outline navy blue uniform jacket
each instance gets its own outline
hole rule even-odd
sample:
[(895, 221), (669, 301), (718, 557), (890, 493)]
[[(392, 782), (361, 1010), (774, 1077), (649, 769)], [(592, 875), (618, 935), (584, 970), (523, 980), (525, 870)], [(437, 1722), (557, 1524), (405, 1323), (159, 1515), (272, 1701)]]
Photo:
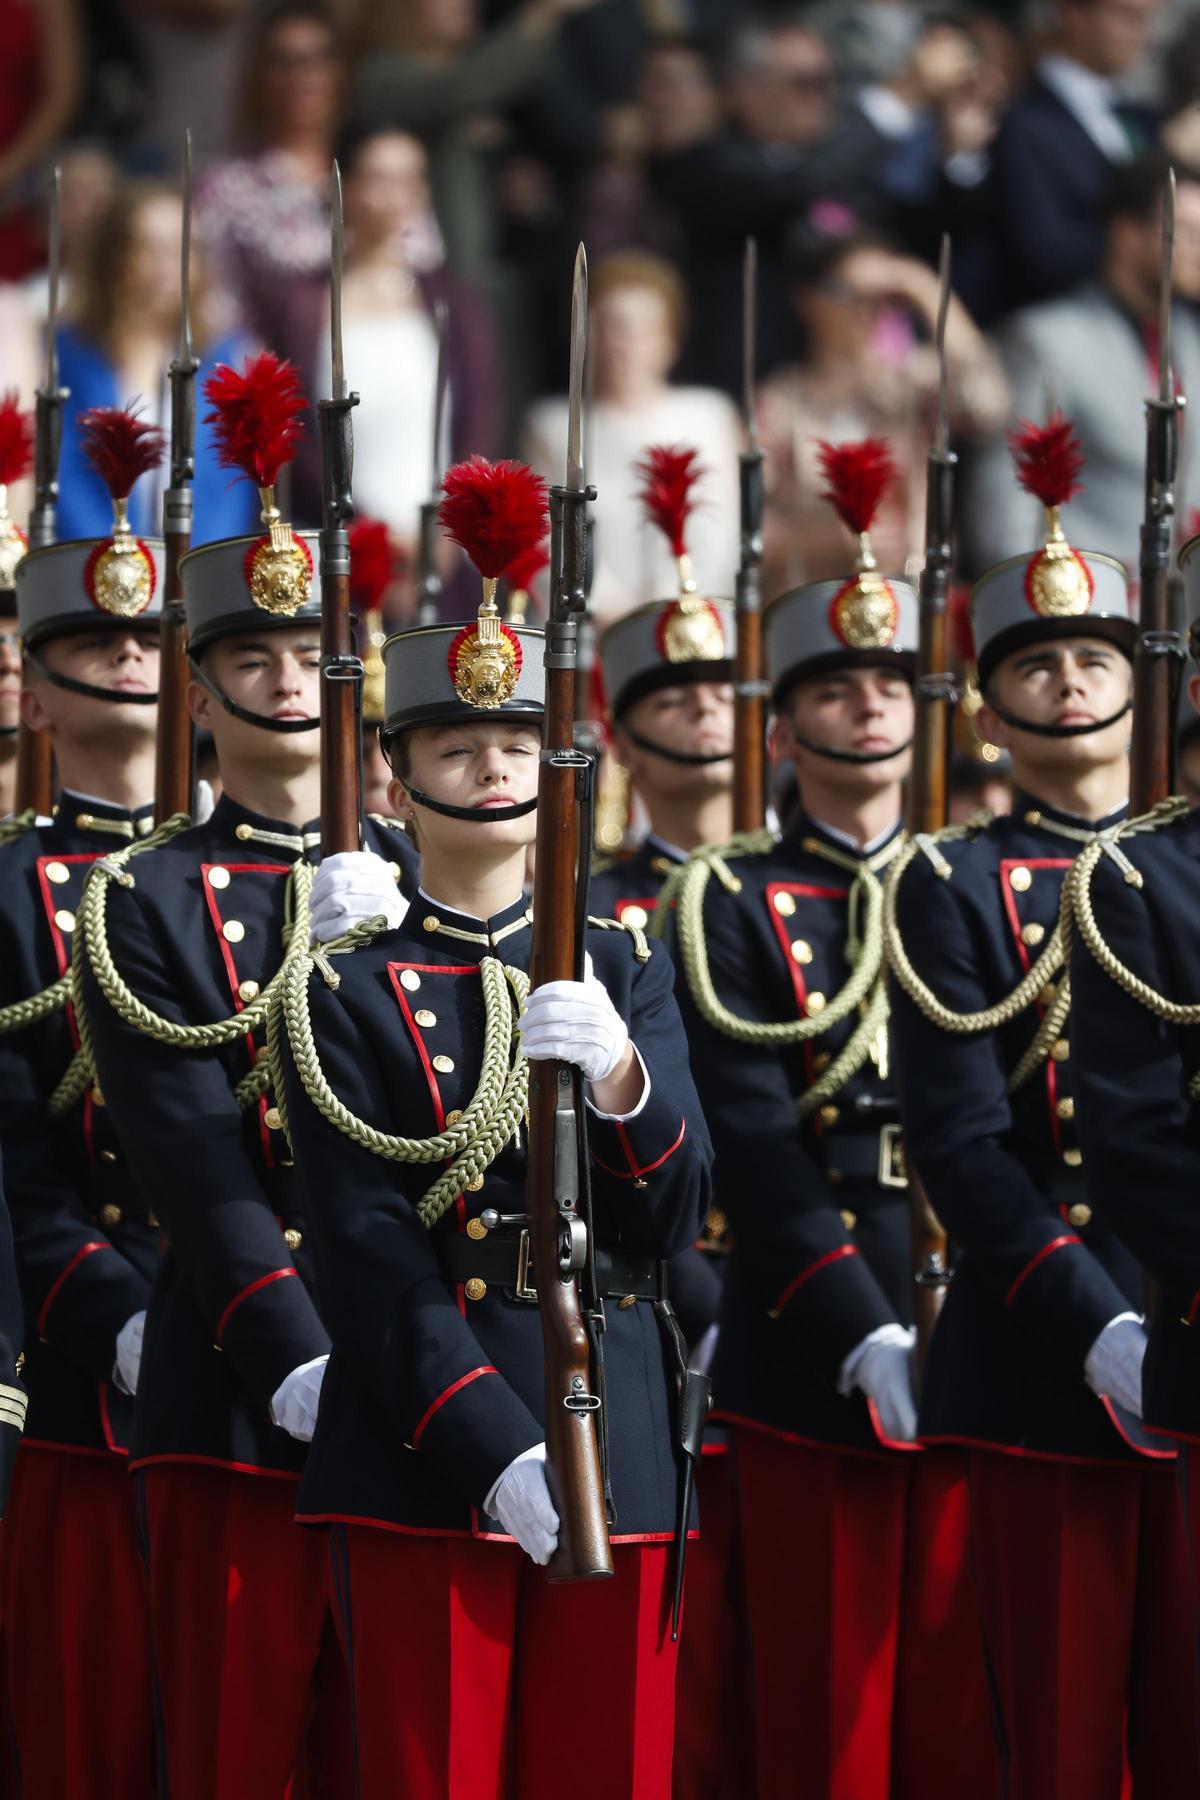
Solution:
[[(414, 1210), (439, 1167), (386, 1161), (347, 1138), (312, 1107), (289, 1058), (287, 1102), (298, 1170), (302, 1172), (321, 1299), (334, 1344), (300, 1496), (299, 1517), (312, 1521), (350, 1520), (420, 1533), (498, 1535), (502, 1529), (480, 1511), (493, 1484), (512, 1459), (544, 1438), (542, 1336), (538, 1311), (493, 1281), (477, 1301), (441, 1272), (435, 1239), (463, 1234), (485, 1208), (524, 1212), (525, 1145), (511, 1140), (475, 1190), (464, 1193), (431, 1231)], [(484, 1033), (480, 962), (486, 953), (527, 971), (531, 934), (525, 922), (492, 946), (492, 938), (526, 916), (524, 899), (482, 925), (419, 894), (402, 926), (335, 962), (341, 985), (333, 992), (316, 973), (309, 980), (313, 1034), (332, 1089), (368, 1124), (406, 1136), (427, 1137), (470, 1101), (479, 1080)], [(659, 948), (641, 964), (627, 931), (592, 929), (587, 948), (646, 1065), (651, 1085), (643, 1110), (621, 1124), (590, 1114), (589, 1130), (597, 1243), (657, 1257), (670, 1256), (692, 1242), (709, 1199), (710, 1144), (689, 1075), (668, 960)], [(672, 1534), (678, 1490), (673, 1380), (652, 1306), (644, 1299), (624, 1307), (609, 1299), (604, 1345), (617, 1542), (663, 1540)], [(442, 925), (477, 933), (481, 943), (440, 935)]]

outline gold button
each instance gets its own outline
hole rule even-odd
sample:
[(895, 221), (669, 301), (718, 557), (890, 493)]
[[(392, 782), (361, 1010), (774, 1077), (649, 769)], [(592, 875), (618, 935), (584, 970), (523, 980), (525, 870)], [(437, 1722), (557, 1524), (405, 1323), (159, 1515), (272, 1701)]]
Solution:
[(1052, 1059), (1056, 1062), (1063, 1062), (1069, 1058), (1069, 1041), (1064, 1038), (1060, 1038), (1052, 1045), (1050, 1053)]
[(1079, 1167), (1083, 1163), (1082, 1151), (1078, 1148), (1073, 1147), (1064, 1150), (1062, 1160), (1068, 1167)]
[(809, 964), (813, 959), (813, 952), (811, 944), (802, 938), (792, 941), (791, 948), (792, 958), (799, 964)]
[(643, 929), (648, 921), (648, 914), (645, 908), (638, 905), (628, 905), (621, 910), (620, 923), (636, 929)]
[(667, 856), (657, 855), (651, 859), (650, 867), (652, 872), (665, 877), (670, 874), (676, 865)]
[(303, 1240), (301, 1231), (294, 1228), (287, 1228), (283, 1234), (285, 1244), (290, 1251), (294, 1252), (300, 1248)]
[(1025, 892), (1030, 888), (1032, 881), (1032, 875), (1029, 869), (1023, 866), (1019, 866), (1010, 871), (1009, 879), (1011, 888), (1017, 892)]
[(73, 931), (76, 922), (74, 912), (68, 909), (59, 909), (54, 916), (56, 926), (63, 932)]
[(420, 1009), (414, 1014), (416, 1022), (419, 1026), (427, 1028), (435, 1026), (437, 1022), (437, 1015), (429, 1009)]
[(452, 1058), (446, 1055), (439, 1054), (432, 1059), (434, 1069), (441, 1073), (447, 1073), (452, 1072), (455, 1066)]
[(238, 992), (239, 998), (244, 1002), (250, 1002), (257, 998), (260, 992), (260, 986), (258, 982), (250, 978), (239, 983)]
[(773, 904), (775, 909), (781, 916), (790, 917), (794, 915), (796, 910), (796, 902), (794, 896), (786, 892), (779, 892), (774, 897)]
[(1030, 809), (1024, 814), (1025, 821), (1029, 826), (1037, 828), (1041, 823), (1042, 816), (1040, 811), (1036, 809)]
[(47, 879), (52, 883), (59, 884), (66, 883), (69, 879), (69, 871), (66, 865), (59, 861), (51, 861), (46, 865), (45, 872)]
[(231, 919), (222, 925), (222, 936), (231, 943), (241, 942), (245, 936), (245, 925), (237, 919)]
[(466, 1185), (467, 1191), (474, 1192), (480, 1191), (484, 1185), (484, 1176), (480, 1174), (472, 1178)]
[(843, 1173), (840, 1169), (834, 1168), (830, 1168), (826, 1170), (826, 1180), (829, 1185), (837, 1185), (841, 1183), (844, 1178)]
[(636, 1304), (637, 1300), (637, 1296), (632, 1294), (628, 1294), (621, 1297), (618, 1302), (618, 1310), (628, 1310)]
[(1090, 1224), (1093, 1215), (1091, 1206), (1083, 1202), (1074, 1204), (1069, 1208), (1068, 1217), (1069, 1223), (1075, 1228), (1083, 1228)]
[(103, 1107), (106, 1103), (102, 1092), (98, 1084), (93, 1084), (91, 1091), (91, 1099), (94, 1106)]
[(813, 1058), (813, 1066), (814, 1072), (819, 1073), (823, 1072), (829, 1065), (832, 1059), (831, 1053), (822, 1051), (816, 1054)]
[(480, 1218), (472, 1217), (466, 1223), (466, 1235), (473, 1240), (480, 1241), (487, 1237), (488, 1229)]
[(467, 1300), (478, 1301), (485, 1297), (487, 1292), (487, 1283), (480, 1278), (471, 1278), (465, 1283), (464, 1290)]
[(1064, 1120), (1072, 1120), (1075, 1115), (1075, 1104), (1072, 1097), (1066, 1096), (1056, 1102), (1055, 1109), (1057, 1117)]
[(840, 1115), (837, 1105), (828, 1104), (821, 1107), (819, 1111), (820, 1122), (827, 1127), (831, 1127), (836, 1124)]
[(453, 1109), (445, 1115), (445, 1127), (452, 1127), (458, 1123), (464, 1115), (462, 1109)]
[(854, 1230), (857, 1224), (857, 1217), (856, 1213), (849, 1209), (841, 1209), (840, 1216), (843, 1224), (846, 1230), (850, 1231)]
[(239, 823), (235, 829), (235, 837), (240, 841), (244, 842), (249, 840), (253, 834), (253, 827), (246, 823)]
[(826, 1007), (826, 997), (821, 991), (813, 991), (807, 997), (805, 1003), (805, 1010), (810, 1016), (819, 1013)]
[(116, 1165), (118, 1161), (118, 1157), (117, 1153), (110, 1149), (104, 1149), (99, 1152), (99, 1160), (101, 1163), (109, 1166)]
[(434, 933), (440, 928), (440, 921), (436, 915), (427, 915), (423, 921), (423, 929), (427, 932)]
[(106, 1204), (100, 1210), (99, 1219), (102, 1226), (107, 1230), (115, 1229), (122, 1221), (122, 1211), (120, 1207), (114, 1204)]
[(413, 970), (406, 969), (401, 972), (400, 979), (401, 985), (406, 991), (413, 992), (420, 988), (421, 984), (419, 975)]
[(76, 828), (82, 830), (90, 830), (94, 824), (94, 816), (89, 813), (84, 812), (77, 815), (75, 820)]
[(1035, 947), (1041, 944), (1045, 936), (1045, 927), (1038, 922), (1030, 922), (1022, 927), (1020, 935), (1022, 941), (1026, 946)]
[(231, 878), (228, 869), (220, 865), (211, 868), (208, 873), (208, 881), (210, 886), (217, 889), (224, 889), (229, 886)]
[(160, 1226), (157, 1216), (153, 1211), (147, 1211), (145, 1223), (149, 1229), (158, 1230)]
[(264, 1123), (269, 1130), (282, 1130), (282, 1118), (280, 1110), (273, 1106), (266, 1109), (263, 1116)]

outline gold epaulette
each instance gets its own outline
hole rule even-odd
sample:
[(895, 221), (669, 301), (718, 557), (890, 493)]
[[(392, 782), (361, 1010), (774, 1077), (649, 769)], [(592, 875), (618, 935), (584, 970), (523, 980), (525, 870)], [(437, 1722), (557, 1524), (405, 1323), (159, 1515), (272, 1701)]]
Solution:
[(619, 930), (625, 932), (632, 940), (637, 961), (643, 964), (649, 961), (651, 953), (644, 929), (629, 922), (607, 917), (589, 916), (587, 922), (590, 927), (605, 930)]
[(35, 809), (31, 808), (18, 814), (14, 814), (0, 821), (0, 846), (16, 841), (40, 824), (47, 825), (53, 822), (49, 819), (40, 818)]

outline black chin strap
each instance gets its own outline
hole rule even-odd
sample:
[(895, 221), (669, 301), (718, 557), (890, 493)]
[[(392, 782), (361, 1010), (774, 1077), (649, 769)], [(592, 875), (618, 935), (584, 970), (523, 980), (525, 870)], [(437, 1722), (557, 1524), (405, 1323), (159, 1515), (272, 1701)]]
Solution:
[(1107, 729), (1124, 717), (1132, 710), (1133, 702), (1130, 697), (1120, 709), (1105, 719), (1086, 724), (1072, 725), (1049, 725), (1028, 721), (1009, 711), (992, 699), (985, 696), (986, 704), (1001, 720), (1011, 727), (1036, 736), (1053, 739), (1072, 739)]
[(47, 668), (35, 653), (26, 648), (23, 659), (24, 666), (49, 683), (63, 690), (115, 704), (156, 705), (159, 697), (157, 691), (144, 693), (120, 692), (100, 687)]
[(686, 753), (652, 741), (626, 726), (621, 727), (633, 744), (644, 751), (680, 765), (698, 767), (708, 766), (732, 760), (733, 749), (716, 753)]
[(0, 741), (15, 738), (19, 735), (19, 726), (0, 726)]
[(473, 822), (509, 821), (525, 816), (534, 811), (537, 805), (536, 796), (524, 802), (501, 807), (471, 807), (454, 805), (436, 800), (409, 782), (405, 783), (410, 799), (417, 805), (447, 817)]
[(797, 733), (793, 726), (791, 735), (801, 747), (813, 754), (833, 761), (854, 765), (864, 766), (887, 761), (899, 756), (911, 748), (912, 738), (892, 749), (872, 752), (845, 750), (819, 744)]
[(194, 657), (189, 656), (189, 663), (194, 676), (230, 715), (253, 726), (282, 733), (296, 733), (317, 729), (320, 724), (319, 716), (292, 720), (279, 720), (255, 713), (233, 701), (210, 677)]

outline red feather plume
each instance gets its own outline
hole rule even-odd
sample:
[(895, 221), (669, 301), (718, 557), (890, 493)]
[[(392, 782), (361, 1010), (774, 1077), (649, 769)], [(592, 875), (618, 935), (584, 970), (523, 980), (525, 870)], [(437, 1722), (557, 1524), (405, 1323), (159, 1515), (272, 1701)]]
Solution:
[(1008, 435), (1009, 447), (1014, 459), (1019, 483), (1027, 491), (1034, 495), (1048, 508), (1061, 506), (1083, 489), (1084, 484), (1078, 479), (1085, 461), (1081, 444), (1071, 421), (1056, 411), (1043, 426), (1022, 420)]
[(822, 475), (829, 484), (820, 497), (831, 503), (848, 529), (858, 536), (870, 530), (884, 494), (897, 473), (888, 442), (883, 438), (871, 437), (863, 440), (835, 445), (824, 441), (818, 441), (818, 459)]
[(350, 566), (350, 591), (352, 600), (364, 611), (379, 607), (392, 577), (392, 556), (388, 526), (382, 521), (364, 518), (354, 522), (349, 532)]
[(676, 557), (686, 555), (685, 532), (686, 522), (696, 506), (693, 490), (706, 471), (700, 462), (698, 450), (671, 446), (651, 446), (634, 468), (642, 480), (640, 496), (648, 520), (665, 534)]
[(509, 459), (494, 463), (477, 455), (446, 470), (438, 517), (447, 536), (465, 550), (479, 573), (486, 579), (498, 578), (545, 537), (548, 527), (547, 483), (528, 466)]
[(543, 540), (532, 545), (508, 566), (506, 573), (510, 589), (529, 592), (535, 579), (551, 563), (548, 544)]
[(100, 475), (114, 500), (126, 500), (139, 476), (162, 464), (165, 453), (165, 434), (161, 428), (147, 423), (129, 409), (113, 407), (95, 407), (84, 412), (79, 420), (85, 454)]
[(33, 465), (33, 413), (20, 410), (17, 391), (11, 388), (0, 399), (0, 487), (14, 483), (29, 473)]
[(304, 433), (299, 416), (308, 406), (294, 365), (268, 352), (245, 360), (241, 372), (221, 363), (204, 383), (204, 395), (214, 409), (205, 416), (205, 423), (213, 425), (220, 466), (238, 469), (261, 488), (274, 485), (281, 468), (291, 462)]

